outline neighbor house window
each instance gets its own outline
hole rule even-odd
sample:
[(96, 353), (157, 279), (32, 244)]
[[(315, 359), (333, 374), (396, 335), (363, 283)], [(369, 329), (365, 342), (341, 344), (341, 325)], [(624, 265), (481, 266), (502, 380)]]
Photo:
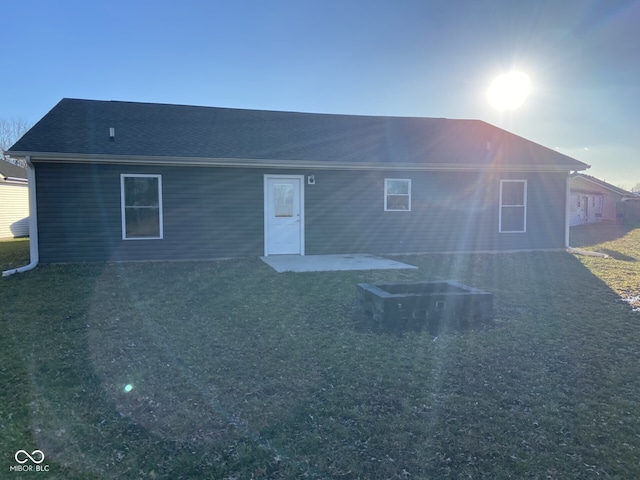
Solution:
[(160, 175), (133, 174), (121, 174), (121, 199), (122, 233), (123, 239), (163, 239), (162, 200), (162, 183)]
[(384, 211), (411, 211), (411, 179), (399, 179), (387, 178), (385, 181), (385, 187), (384, 192), (385, 196), (384, 201)]
[(500, 180), (500, 200), (499, 223), (499, 232), (504, 233), (520, 233), (526, 231), (527, 188), (527, 180)]

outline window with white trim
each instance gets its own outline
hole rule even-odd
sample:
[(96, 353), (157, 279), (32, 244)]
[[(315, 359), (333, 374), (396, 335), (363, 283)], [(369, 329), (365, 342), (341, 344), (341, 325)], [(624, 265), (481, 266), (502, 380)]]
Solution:
[(499, 222), (499, 233), (526, 233), (527, 190), (527, 180), (500, 180), (500, 199)]
[(405, 179), (385, 178), (384, 199), (384, 211), (411, 211), (411, 179)]
[(122, 239), (163, 239), (162, 191), (161, 175), (135, 174), (121, 174), (121, 199), (122, 233)]

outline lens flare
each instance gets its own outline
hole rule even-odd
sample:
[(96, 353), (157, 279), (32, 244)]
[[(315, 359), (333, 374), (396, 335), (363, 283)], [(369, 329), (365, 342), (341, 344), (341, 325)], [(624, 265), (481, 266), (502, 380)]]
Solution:
[(530, 93), (531, 89), (531, 83), (528, 75), (522, 72), (515, 71), (500, 75), (493, 80), (487, 92), (487, 98), (492, 107), (501, 111), (508, 110), (512, 110), (519, 107), (523, 104)]

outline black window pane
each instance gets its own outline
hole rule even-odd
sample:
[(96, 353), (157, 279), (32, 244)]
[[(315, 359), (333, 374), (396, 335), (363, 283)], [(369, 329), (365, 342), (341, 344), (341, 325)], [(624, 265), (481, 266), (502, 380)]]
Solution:
[(524, 207), (502, 207), (501, 227), (501, 231), (506, 232), (521, 232), (525, 231), (525, 211)]
[(524, 190), (525, 182), (502, 182), (502, 205), (524, 205)]
[(150, 177), (124, 177), (125, 197), (125, 206), (158, 206), (159, 188), (158, 178)]
[(156, 238), (160, 236), (159, 209), (155, 208), (127, 208), (125, 217), (126, 231), (126, 238), (143, 238), (147, 237)]
[(387, 210), (409, 210), (409, 195), (387, 195)]

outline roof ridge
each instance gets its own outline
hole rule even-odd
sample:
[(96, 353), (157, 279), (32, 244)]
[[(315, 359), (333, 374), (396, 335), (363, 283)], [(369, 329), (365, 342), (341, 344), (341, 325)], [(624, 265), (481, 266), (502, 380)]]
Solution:
[(269, 113), (282, 114), (294, 114), (320, 116), (353, 117), (362, 118), (372, 118), (379, 119), (383, 118), (400, 119), (438, 120), (447, 121), (474, 122), (484, 123), (490, 125), (487, 121), (479, 119), (453, 118), (445, 117), (434, 117), (415, 115), (391, 115), (355, 113), (343, 113), (291, 110), (281, 110), (237, 107), (210, 105), (199, 105), (183, 103), (152, 102), (148, 101), (114, 100), (87, 99), (72, 97), (63, 97), (60, 102), (68, 101), (92, 103), (117, 104), (148, 106), (171, 107), (178, 107), (198, 109), (211, 109), (244, 112)]

